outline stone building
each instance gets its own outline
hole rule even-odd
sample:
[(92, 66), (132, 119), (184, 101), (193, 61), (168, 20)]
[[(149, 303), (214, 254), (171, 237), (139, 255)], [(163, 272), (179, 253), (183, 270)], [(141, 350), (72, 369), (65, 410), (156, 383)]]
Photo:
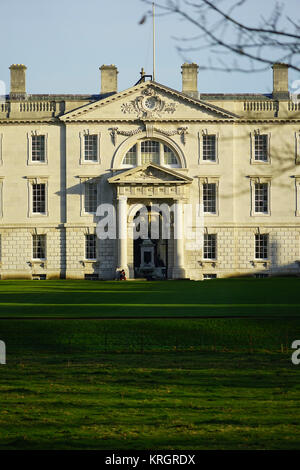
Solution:
[[(296, 275), (300, 273), (299, 235), (300, 231), (300, 104), (291, 100), (288, 90), (288, 67), (284, 64), (273, 64), (273, 94), (207, 94), (198, 89), (198, 68), (196, 64), (182, 64), (182, 92), (147, 79), (143, 72), (137, 84), (124, 91), (117, 91), (117, 68), (113, 65), (102, 65), (100, 95), (39, 95), (26, 93), (26, 66), (12, 64), (10, 92), (0, 103), (0, 278), (85, 278), (114, 279), (119, 268), (125, 270), (130, 278), (151, 275), (158, 277), (199, 279), (244, 275), (261, 276), (287, 273)], [(141, 204), (151, 215), (151, 207), (162, 203), (173, 208), (169, 238), (147, 236), (134, 240), (130, 235), (137, 225)], [(201, 241), (188, 238), (182, 223), (187, 203), (201, 208), (203, 229)], [(116, 210), (116, 238), (98, 238), (97, 225), (101, 218), (97, 208), (110, 203)], [(163, 214), (159, 211), (155, 214), (160, 221)]]

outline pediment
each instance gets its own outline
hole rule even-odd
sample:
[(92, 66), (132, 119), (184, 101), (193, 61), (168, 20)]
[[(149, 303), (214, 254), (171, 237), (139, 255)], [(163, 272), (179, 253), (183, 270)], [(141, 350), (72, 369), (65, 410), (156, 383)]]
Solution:
[(67, 122), (80, 122), (85, 121), (97, 122), (106, 121), (134, 121), (138, 120), (151, 121), (168, 121), (173, 120), (177, 121), (222, 120), (231, 121), (239, 117), (224, 109), (212, 105), (200, 100), (192, 98), (182, 93), (151, 81), (147, 81), (122, 92), (114, 94), (109, 97), (81, 107), (74, 111), (68, 112), (59, 118)]
[(192, 178), (185, 176), (176, 171), (162, 167), (158, 165), (151, 163), (152, 164), (145, 165), (128, 170), (124, 170), (124, 171), (108, 179), (108, 183), (123, 184), (186, 184), (192, 182)]

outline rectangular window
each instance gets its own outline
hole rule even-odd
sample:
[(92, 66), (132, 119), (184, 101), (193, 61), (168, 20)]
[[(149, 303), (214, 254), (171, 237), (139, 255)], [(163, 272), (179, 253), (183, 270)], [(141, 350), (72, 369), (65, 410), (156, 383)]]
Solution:
[(204, 234), (204, 243), (203, 258), (206, 259), (216, 259), (216, 242), (217, 238), (216, 234)]
[(85, 212), (91, 213), (95, 213), (97, 209), (97, 183), (93, 183), (87, 182), (85, 184), (85, 193), (84, 204)]
[(204, 134), (203, 137), (203, 160), (216, 162), (216, 135), (210, 135)]
[(32, 187), (32, 212), (35, 213), (46, 213), (46, 185), (45, 183), (42, 183), (38, 184), (33, 184)]
[(97, 161), (98, 159), (98, 135), (92, 135), (88, 134), (84, 136), (84, 160), (87, 161)]
[(258, 213), (268, 213), (268, 183), (255, 183), (255, 212)]
[(268, 161), (268, 135), (266, 134), (257, 134), (255, 135), (254, 148), (254, 160), (256, 161), (260, 161), (264, 162)]
[(99, 275), (94, 273), (90, 274), (85, 274), (84, 276), (85, 280), (90, 280), (94, 281), (99, 280)]
[(205, 280), (216, 279), (217, 277), (217, 275), (215, 274), (203, 274), (203, 280)]
[(216, 213), (216, 183), (209, 183), (207, 184), (203, 184), (203, 207), (204, 213)]
[(267, 259), (268, 257), (268, 241), (269, 237), (268, 234), (255, 234), (255, 258), (258, 259)]
[(32, 161), (45, 162), (45, 136), (43, 135), (32, 135), (31, 139), (32, 147), (31, 157)]
[(46, 235), (33, 235), (33, 259), (46, 259)]
[(85, 247), (86, 259), (95, 259), (97, 258), (96, 247), (96, 242), (97, 238), (96, 235), (92, 234), (90, 234), (85, 236)]

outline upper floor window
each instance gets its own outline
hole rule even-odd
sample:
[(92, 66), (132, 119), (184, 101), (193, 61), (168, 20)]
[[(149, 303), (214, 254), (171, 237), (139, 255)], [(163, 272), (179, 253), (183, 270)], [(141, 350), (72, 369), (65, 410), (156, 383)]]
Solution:
[(153, 163), (163, 166), (172, 167), (181, 167), (179, 160), (177, 156), (171, 148), (163, 143), (155, 140), (144, 140), (138, 142), (129, 149), (126, 154), (122, 162), (123, 166), (138, 166)]
[(97, 209), (97, 192), (98, 194), (97, 187), (97, 183), (93, 182), (85, 182), (84, 187), (85, 187), (84, 200), (84, 209), (86, 213), (95, 213)]
[(137, 145), (134, 145), (126, 154), (124, 160), (123, 159), (123, 164), (127, 165), (136, 166), (137, 164)]
[(149, 163), (154, 163), (159, 164), (160, 162), (160, 157), (159, 153), (160, 147), (159, 142), (155, 141), (149, 141), (151, 140), (147, 141), (142, 141), (141, 144), (141, 149), (142, 165)]
[(33, 131), (27, 134), (28, 144), (28, 158), (27, 162), (29, 165), (36, 164), (47, 164), (48, 160), (48, 133), (42, 133), (38, 131)]
[(268, 213), (268, 183), (255, 183), (255, 212), (258, 213)]
[(255, 151), (254, 157), (255, 161), (261, 161), (265, 162), (268, 161), (268, 135), (266, 134), (257, 134), (256, 133), (255, 138), (254, 153)]
[(80, 164), (96, 164), (100, 162), (100, 142), (101, 134), (94, 131), (86, 130), (79, 133), (80, 141)]
[(270, 163), (270, 139), (271, 133), (261, 132), (259, 128), (252, 133), (250, 134), (251, 142), (251, 163), (254, 164), (258, 163), (259, 164)]
[(204, 161), (210, 161), (215, 162), (216, 160), (216, 135), (214, 134), (204, 134), (202, 140), (202, 157)]
[(217, 189), (216, 191), (217, 186), (216, 183), (204, 183), (203, 186), (203, 209), (204, 213), (208, 213), (215, 214), (217, 210)]
[(32, 212), (34, 213), (45, 214), (46, 212), (46, 184), (44, 183), (40, 183), (38, 184), (33, 184), (32, 187)]
[(218, 152), (219, 138), (219, 134), (216, 130), (212, 129), (203, 129), (198, 132), (198, 138), (199, 140), (198, 145), (199, 151), (198, 164), (218, 164), (219, 162)]
[(84, 160), (87, 161), (97, 161), (98, 157), (98, 136), (93, 134), (94, 135), (86, 134), (84, 137)]
[(251, 189), (251, 216), (267, 216), (271, 215), (271, 177), (258, 177), (254, 176), (250, 177)]
[(45, 149), (45, 135), (32, 135), (31, 143), (32, 147), (31, 152), (31, 159), (34, 163), (34, 161), (41, 162), (45, 162), (45, 156), (46, 158)]

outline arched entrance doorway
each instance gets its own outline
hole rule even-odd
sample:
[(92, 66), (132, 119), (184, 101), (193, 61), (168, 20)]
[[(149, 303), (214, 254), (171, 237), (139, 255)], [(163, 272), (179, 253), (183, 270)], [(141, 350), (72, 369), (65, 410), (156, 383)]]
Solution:
[[(109, 183), (115, 185), (116, 191), (116, 208), (117, 216), (118, 260), (117, 271), (124, 269), (130, 279), (135, 277), (135, 268), (138, 268), (139, 256), (143, 265), (152, 261), (157, 269), (160, 267), (155, 264), (162, 263), (166, 265), (161, 268), (167, 268), (166, 276), (173, 278), (185, 278), (184, 257), (184, 234), (180, 235), (173, 233), (171, 226), (169, 237), (159, 235), (155, 237), (147, 231), (140, 239), (145, 240), (168, 240), (166, 244), (162, 242), (155, 242), (154, 248), (150, 249), (150, 243), (139, 247), (139, 243), (133, 244), (134, 235), (127, 235), (136, 228), (137, 220), (133, 220), (136, 215), (137, 209), (132, 212), (131, 205), (145, 206), (144, 217), (149, 218), (149, 213), (147, 208), (153, 204), (159, 204), (163, 202), (168, 205), (173, 205), (174, 218), (178, 221), (176, 225), (178, 232), (182, 231), (183, 223), (182, 205), (188, 200), (189, 192), (189, 186), (193, 179), (174, 170), (151, 163), (126, 170), (108, 179)], [(158, 261), (158, 255), (162, 254), (165, 249), (166, 255)], [(142, 259), (142, 248), (144, 255)]]
[[(136, 235), (140, 232), (140, 236), (135, 236), (133, 240), (133, 269), (135, 278), (162, 279), (168, 279), (169, 255), (168, 251), (169, 245), (169, 239), (164, 237), (163, 225), (169, 223), (164, 219), (166, 217), (162, 211), (154, 210), (152, 205), (145, 206), (146, 214), (141, 214), (142, 210), (138, 210), (133, 218), (133, 230)], [(143, 231), (140, 226), (144, 217), (146, 217), (146, 223)]]

